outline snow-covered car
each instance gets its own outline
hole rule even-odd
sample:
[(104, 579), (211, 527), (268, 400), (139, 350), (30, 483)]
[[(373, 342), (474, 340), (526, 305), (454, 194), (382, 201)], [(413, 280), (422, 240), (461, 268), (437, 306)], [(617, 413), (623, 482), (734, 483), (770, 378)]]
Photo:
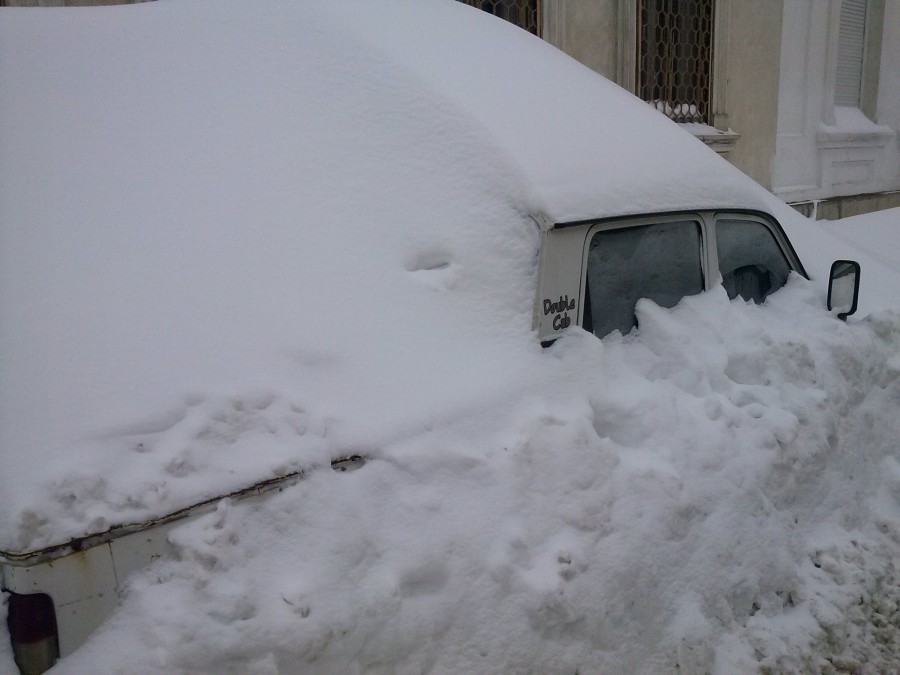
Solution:
[[(201, 518), (222, 518), (230, 503), (258, 504), (317, 483), (330, 465), (350, 495), (378, 464), (403, 466), (413, 447), (426, 459), (458, 442), (471, 448), (457, 459), (460, 472), (515, 439), (504, 410), (562, 399), (587, 386), (583, 359), (609, 341), (583, 342), (584, 331), (627, 345), (684, 298), (708, 291), (718, 310), (693, 310), (706, 322), (718, 312), (747, 312), (786, 285), (825, 304), (824, 257), (816, 256), (813, 288), (788, 235), (819, 251), (827, 248), (798, 215), (649, 106), (529, 34), (456, 2), (397, 1), (378, 3), (286, 2), (157, 2), (127, 7), (42, 11), (1, 9), (0, 33), (0, 446), (3, 454), (0, 559), (13, 653), (22, 672), (37, 673), (74, 652), (118, 606), (132, 574), (158, 559), (190, 559), (189, 546), (211, 571), (223, 542), (189, 530)], [(860, 268), (845, 263), (834, 270), (836, 313), (855, 310)], [(658, 423), (648, 418), (616, 440), (640, 446)], [(718, 425), (723, 403), (706, 402), (703, 425)], [(441, 574), (409, 582), (422, 592), (441, 587)], [(555, 609), (530, 620), (552, 634)], [(307, 619), (309, 608), (285, 591), (284, 603)], [(791, 445), (791, 425), (778, 417), (779, 444)], [(558, 434), (563, 448), (583, 442)], [(822, 307), (820, 320), (841, 324)]]

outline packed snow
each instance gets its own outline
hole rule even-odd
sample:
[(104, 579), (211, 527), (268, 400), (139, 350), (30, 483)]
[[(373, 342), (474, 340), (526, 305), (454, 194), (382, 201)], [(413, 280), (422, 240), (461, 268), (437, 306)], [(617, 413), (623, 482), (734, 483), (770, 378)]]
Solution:
[[(861, 252), (872, 260), (889, 269), (897, 268), (897, 258), (900, 251), (900, 207), (846, 218), (834, 221), (823, 221), (819, 223), (821, 228), (840, 239), (855, 250)], [(884, 283), (890, 283), (890, 279), (885, 279)]]
[(900, 560), (900, 471), (896, 443), (900, 429), (900, 315), (888, 312), (846, 325), (822, 311), (819, 290), (798, 278), (763, 307), (728, 300), (723, 290), (687, 299), (672, 311), (642, 304), (639, 334), (602, 340), (575, 331), (541, 354), (539, 370), (516, 397), (477, 407), (411, 437), (367, 448), (368, 464), (344, 475), (317, 466), (296, 486), (256, 504), (222, 502), (216, 512), (179, 528), (170, 537), (177, 554), (135, 576), (120, 610), (86, 646), (62, 663), (61, 672), (409, 672), (758, 672), (855, 672), (864, 665), (891, 670), (900, 649), (900, 589), (895, 561)]
[[(303, 470), (298, 484), (262, 498), (230, 503), (171, 531), (172, 554), (130, 577), (119, 609), (83, 647), (57, 665), (58, 672), (581, 672), (690, 673), (891, 671), (900, 663), (900, 319), (895, 259), (885, 253), (896, 211), (871, 217), (880, 230), (858, 248), (849, 229), (804, 220), (647, 106), (523, 31), (462, 4), (448, 1), (206, 3), (162, 1), (127, 7), (0, 11), (0, 448), (0, 550), (24, 551), (165, 513), (270, 477)], [(531, 328), (539, 234), (532, 213), (556, 220), (714, 206), (767, 209), (784, 225), (814, 281), (795, 277), (761, 306), (728, 299), (723, 288), (685, 299), (673, 310), (639, 302), (640, 330), (599, 340), (577, 328), (543, 350)], [(862, 314), (845, 323), (824, 311), (824, 274), (837, 256), (863, 262)], [(353, 454), (368, 458), (358, 471), (332, 472), (330, 460)], [(0, 665), (13, 666), (4, 639)]]
[(900, 294), (898, 290), (898, 260), (900, 256), (900, 207), (831, 221), (822, 220), (818, 221), (800, 218), (785, 211), (778, 214), (812, 278), (827, 279), (832, 260), (850, 258), (858, 261), (862, 269), (859, 301), (860, 317), (871, 312), (900, 306)]

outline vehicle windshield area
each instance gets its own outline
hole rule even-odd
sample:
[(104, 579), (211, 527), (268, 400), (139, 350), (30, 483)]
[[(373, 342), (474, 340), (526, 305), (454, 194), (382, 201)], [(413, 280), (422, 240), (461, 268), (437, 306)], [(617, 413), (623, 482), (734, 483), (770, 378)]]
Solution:
[(582, 326), (601, 338), (617, 329), (627, 335), (637, 324), (634, 308), (639, 299), (646, 298), (663, 307), (673, 307), (684, 296), (697, 294), (703, 290), (702, 239), (700, 224), (693, 219), (621, 228), (600, 230), (593, 235), (589, 245), (587, 268), (586, 298)]
[(722, 277), (722, 283), (731, 299), (739, 296), (746, 301), (763, 302), (768, 295), (782, 287), (787, 281), (791, 268), (771, 231), (762, 223), (749, 220), (724, 219), (716, 221), (716, 238), (720, 272)]

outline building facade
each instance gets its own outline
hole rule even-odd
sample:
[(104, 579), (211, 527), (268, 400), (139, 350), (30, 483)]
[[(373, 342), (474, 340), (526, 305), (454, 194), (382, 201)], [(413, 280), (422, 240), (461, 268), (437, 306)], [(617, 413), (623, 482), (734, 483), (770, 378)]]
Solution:
[(784, 0), (785, 5), (780, 54), (780, 74), (777, 116), (776, 150), (771, 184), (774, 192), (789, 202), (825, 200), (826, 215), (833, 217), (900, 205), (900, 153), (897, 146), (900, 127), (900, 0)]
[(832, 218), (900, 205), (900, 152), (897, 145), (900, 126), (900, 0), (462, 0), (526, 28), (648, 102), (709, 144), (751, 177), (805, 213)]

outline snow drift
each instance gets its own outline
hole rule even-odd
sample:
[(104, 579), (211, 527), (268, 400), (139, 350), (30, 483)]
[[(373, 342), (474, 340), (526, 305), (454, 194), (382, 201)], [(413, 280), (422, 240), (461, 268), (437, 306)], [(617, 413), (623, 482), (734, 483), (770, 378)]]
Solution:
[[(889, 310), (845, 325), (824, 312), (824, 287), (796, 278), (759, 308), (710, 291), (667, 311), (642, 302), (640, 332), (600, 340), (576, 331), (542, 351), (531, 329), (538, 236), (531, 214), (563, 220), (690, 208), (754, 208), (777, 214), (814, 274), (841, 254), (841, 238), (822, 234), (656, 112), (537, 39), (455, 2), (160, 2), (130, 7), (41, 11), (2, 9), (0, 39), (0, 437), (5, 469), (0, 476), (0, 550), (23, 551), (161, 514), (275, 475), (304, 470), (299, 485), (257, 504), (228, 504), (171, 534), (176, 554), (135, 576), (120, 611), (90, 643), (59, 666), (65, 671), (338, 672), (738, 672), (762, 667), (803, 670), (891, 663), (897, 654), (900, 464), (897, 457), (900, 317)], [(370, 458), (360, 471), (336, 475), (328, 463), (351, 453)]]
[(116, 618), (67, 663), (64, 673), (100, 666), (108, 670), (234, 672), (754, 672), (767, 667), (783, 673), (896, 666), (900, 592), (895, 561), (900, 553), (900, 464), (897, 460), (900, 322), (896, 313), (873, 317), (860, 325), (844, 325), (824, 313), (809, 285), (796, 280), (763, 307), (728, 301), (724, 291), (687, 299), (672, 311), (642, 305), (640, 335), (630, 338), (570, 334), (544, 353), (543, 375), (555, 370), (558, 384), (543, 388), (536, 381), (515, 399), (373, 450), (374, 459), (357, 471), (341, 475), (324, 468), (261, 505), (221, 503), (218, 512), (181, 528), (171, 537), (179, 555), (138, 575)]

